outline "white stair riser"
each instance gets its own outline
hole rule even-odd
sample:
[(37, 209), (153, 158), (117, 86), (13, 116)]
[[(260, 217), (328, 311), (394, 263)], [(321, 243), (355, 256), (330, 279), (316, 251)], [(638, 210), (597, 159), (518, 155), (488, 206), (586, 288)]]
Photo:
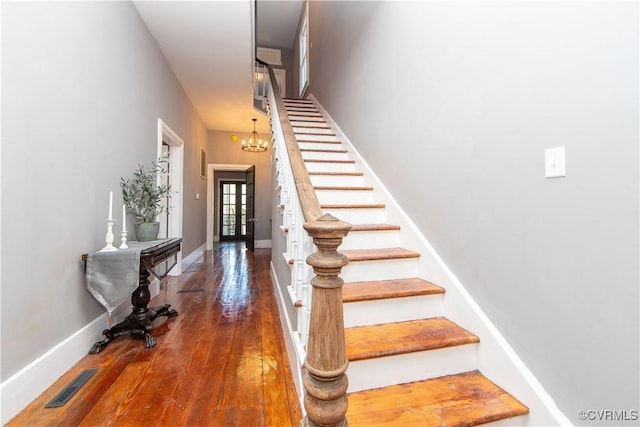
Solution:
[(348, 160), (349, 158), (348, 153), (336, 152), (314, 152), (302, 151), (301, 154), (304, 160), (305, 159), (328, 160)]
[(301, 133), (306, 134), (320, 134), (324, 135), (329, 134), (335, 134), (335, 133), (332, 129), (328, 128), (311, 128), (297, 127), (293, 127), (293, 131), (297, 134)]
[(351, 392), (428, 379), (467, 371), (475, 369), (477, 348), (475, 344), (464, 345), (399, 355), (350, 362), (347, 372), (349, 380), (348, 392)]
[(351, 163), (335, 163), (313, 162), (305, 162), (306, 167), (308, 172), (355, 172), (355, 164)]
[(285, 109), (290, 113), (288, 114), (295, 113), (301, 111), (305, 112), (310, 111), (319, 114), (318, 110), (316, 106), (312, 105), (304, 104), (306, 105), (296, 104), (285, 104)]
[(328, 213), (343, 221), (349, 222), (353, 224), (356, 223), (383, 223), (385, 220), (385, 210), (376, 208), (368, 209), (325, 209), (323, 209), (324, 214)]
[(404, 278), (419, 277), (419, 264), (416, 259), (399, 259), (397, 260), (373, 261), (367, 261), (353, 262), (344, 267), (340, 276), (345, 282), (360, 281), (386, 280)]
[(371, 325), (404, 321), (443, 316), (443, 294), (435, 295), (423, 295), (407, 297), (344, 303), (344, 319), (345, 327), (349, 327)]
[(290, 114), (289, 116), (290, 122), (303, 122), (326, 123), (326, 119), (323, 117), (318, 117), (305, 115), (295, 114)]
[[(288, 113), (290, 114), (294, 114), (297, 120), (309, 120), (315, 118), (321, 118), (323, 117), (318, 115), (319, 113), (310, 110), (308, 111), (295, 111)], [(291, 117), (290, 120), (291, 122)]]
[(321, 205), (324, 204), (367, 204), (374, 203), (374, 198), (373, 191), (361, 190), (317, 190), (316, 194)]
[(299, 141), (339, 141), (336, 136), (324, 135), (320, 135), (296, 134), (296, 139)]
[(316, 142), (318, 143), (310, 142), (299, 142), (298, 145), (300, 149), (305, 149), (328, 150), (337, 150), (344, 149), (343, 145), (338, 143), (330, 143)]
[(400, 232), (395, 230), (391, 231), (351, 231), (343, 241), (338, 250), (355, 249), (368, 249), (379, 248), (383, 244), (390, 247), (400, 247)]
[(283, 102), (286, 107), (297, 106), (308, 107), (312, 106), (317, 108), (317, 106), (312, 101), (298, 100), (292, 100), (286, 99), (288, 100), (283, 100)]
[(307, 110), (318, 111), (317, 107), (311, 104), (285, 104), (285, 108), (287, 111), (296, 110)]
[(293, 121), (292, 119), (291, 123), (292, 127), (297, 128), (297, 127), (316, 126), (327, 126), (326, 121), (314, 120), (307, 120), (303, 118), (301, 119), (303, 120), (297, 120)]
[(364, 185), (364, 176), (349, 176), (341, 175), (343, 176), (327, 175), (310, 175), (311, 182), (315, 186), (360, 186)]

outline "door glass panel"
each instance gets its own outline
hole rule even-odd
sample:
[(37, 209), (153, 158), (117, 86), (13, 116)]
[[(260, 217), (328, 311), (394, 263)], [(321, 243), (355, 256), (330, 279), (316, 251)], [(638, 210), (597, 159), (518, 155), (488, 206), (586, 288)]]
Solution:
[(225, 238), (232, 239), (246, 236), (246, 226), (247, 222), (246, 207), (246, 184), (239, 182), (222, 182), (221, 187), (221, 199), (222, 201), (220, 209), (221, 223), (221, 238)]

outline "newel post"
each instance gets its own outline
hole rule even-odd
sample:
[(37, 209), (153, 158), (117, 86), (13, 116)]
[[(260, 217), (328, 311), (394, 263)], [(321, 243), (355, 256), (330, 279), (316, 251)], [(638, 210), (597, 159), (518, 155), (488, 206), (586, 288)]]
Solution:
[(351, 228), (351, 224), (340, 221), (328, 213), (316, 220), (305, 223), (304, 227), (319, 250), (307, 258), (307, 263), (312, 266), (316, 275), (311, 281), (313, 289), (307, 351), (304, 367), (303, 379), (305, 390), (304, 404), (307, 414), (302, 422), (302, 426), (346, 426), (347, 398), (346, 394), (348, 381), (345, 373), (348, 365), (345, 348), (342, 290), (343, 280), (339, 277), (342, 267), (348, 264), (347, 258), (336, 250)]

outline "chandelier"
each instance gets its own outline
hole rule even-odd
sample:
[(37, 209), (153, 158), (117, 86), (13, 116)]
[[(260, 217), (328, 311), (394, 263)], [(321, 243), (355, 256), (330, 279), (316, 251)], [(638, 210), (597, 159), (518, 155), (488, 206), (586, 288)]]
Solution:
[(263, 152), (267, 150), (267, 141), (261, 139), (255, 128), (257, 120), (256, 118), (253, 118), (253, 130), (249, 136), (247, 140), (242, 141), (241, 149), (244, 151), (253, 152)]

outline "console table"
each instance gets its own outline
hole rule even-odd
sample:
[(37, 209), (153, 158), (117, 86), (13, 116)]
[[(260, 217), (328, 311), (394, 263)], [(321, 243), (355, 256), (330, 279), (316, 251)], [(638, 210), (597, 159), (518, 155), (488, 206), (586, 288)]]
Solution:
[[(171, 304), (166, 304), (152, 309), (147, 306), (150, 300), (149, 283), (149, 276), (152, 274), (162, 280), (177, 262), (177, 253), (181, 250), (181, 238), (173, 238), (156, 241), (140, 250), (139, 277), (138, 284), (131, 296), (132, 312), (121, 322), (110, 328), (103, 330), (104, 340), (96, 342), (90, 350), (88, 354), (95, 354), (100, 352), (112, 341), (118, 337), (133, 335), (144, 339), (146, 349), (156, 346), (156, 340), (152, 335), (153, 328), (151, 324), (159, 316), (174, 317), (178, 315), (177, 311), (169, 308)], [(170, 261), (173, 257), (173, 263), (162, 273), (158, 273), (153, 269), (165, 261)], [(82, 258), (85, 263), (85, 272), (87, 267), (88, 254), (84, 254)]]

